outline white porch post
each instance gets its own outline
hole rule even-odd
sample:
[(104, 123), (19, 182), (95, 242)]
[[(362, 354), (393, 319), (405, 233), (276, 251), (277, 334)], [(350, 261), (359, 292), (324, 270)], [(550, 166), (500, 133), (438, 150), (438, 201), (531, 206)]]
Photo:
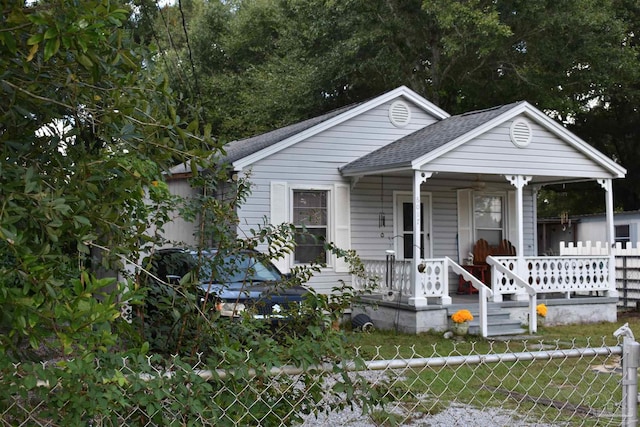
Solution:
[(431, 177), (432, 173), (422, 172), (415, 169), (413, 183), (413, 205), (414, 209), (413, 238), (413, 248), (412, 271), (411, 277), (412, 285), (412, 294), (407, 303), (416, 307), (422, 307), (427, 306), (427, 300), (424, 295), (424, 291), (419, 287), (420, 278), (418, 274), (418, 266), (422, 260), (420, 256), (422, 245), (420, 216), (421, 218), (421, 184)]
[[(537, 203), (537, 199), (540, 188), (539, 186), (533, 186), (533, 218), (534, 236), (538, 236), (538, 227), (537, 222), (538, 224), (537, 210), (538, 208)], [(534, 248), (533, 255), (538, 255), (539, 253), (538, 240), (537, 237), (534, 241)], [(545, 238), (543, 236), (543, 244)]]
[(613, 248), (615, 244), (614, 211), (613, 206), (613, 198), (612, 179), (598, 179), (598, 182), (605, 191), (606, 219), (606, 235), (610, 257), (609, 274), (609, 291), (607, 292), (608, 296), (617, 297), (618, 293), (616, 288), (615, 259), (613, 255)]
[[(532, 178), (531, 176), (513, 175), (505, 176), (512, 186), (516, 187), (516, 209), (517, 227), (518, 233), (516, 245), (517, 267), (518, 275), (521, 275), (525, 270), (526, 266), (524, 260), (524, 239), (523, 232), (524, 226), (523, 203), (523, 187), (529, 183)], [(528, 296), (523, 292), (515, 295), (515, 300), (520, 300)]]
[(605, 191), (606, 220), (606, 236), (609, 249), (615, 245), (614, 217), (613, 208), (612, 179), (599, 179), (598, 182)]

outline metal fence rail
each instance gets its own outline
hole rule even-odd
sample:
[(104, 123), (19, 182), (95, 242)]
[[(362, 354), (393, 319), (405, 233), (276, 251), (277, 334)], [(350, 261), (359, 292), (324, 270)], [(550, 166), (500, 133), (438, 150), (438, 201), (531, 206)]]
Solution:
[[(486, 342), (451, 341), (433, 348), (432, 354), (418, 354), (414, 347), (397, 347), (389, 353), (388, 347), (361, 347), (354, 349), (356, 355), (368, 361), (363, 365), (348, 362), (337, 365), (327, 364), (304, 369), (290, 367), (270, 369), (269, 381), (252, 381), (250, 372), (241, 387), (225, 388), (225, 375), (239, 375), (235, 372), (205, 367), (201, 362), (189, 368), (177, 363), (158, 368), (150, 361), (144, 372), (125, 359), (119, 369), (108, 373), (108, 378), (97, 375), (95, 384), (84, 378), (88, 385), (79, 390), (87, 390), (109, 381), (118, 383), (123, 395), (113, 402), (89, 402), (79, 417), (86, 426), (121, 425), (143, 426), (164, 425), (275, 425), (348, 425), (361, 426), (400, 425), (465, 425), (465, 419), (474, 426), (525, 425), (547, 426), (565, 425), (605, 426), (636, 425), (637, 419), (637, 380), (638, 345), (629, 331), (617, 331), (618, 336), (625, 337), (624, 345), (610, 346), (590, 344), (577, 346), (571, 341), (557, 341), (551, 346), (540, 341)], [(16, 392), (9, 400), (0, 400), (0, 426), (28, 425), (41, 426), (63, 425), (52, 421), (52, 417), (67, 410), (58, 397), (67, 391), (73, 378), (55, 373), (61, 364), (44, 364), (38, 371), (47, 378), (40, 384), (30, 384), (30, 393), (19, 393), (21, 381), (34, 371), (26, 364), (15, 365), (12, 377), (2, 377), (2, 383), (15, 388)], [(334, 390), (344, 374), (369, 386), (361, 388), (378, 394), (378, 404), (363, 411), (353, 394), (346, 390), (342, 396), (343, 410), (325, 411), (336, 397), (327, 391)], [(206, 394), (211, 397), (208, 406), (201, 408), (188, 407), (175, 399), (176, 393)], [(142, 385), (134, 386), (133, 378), (149, 382), (164, 381), (168, 392), (156, 396)], [(311, 390), (325, 392), (301, 413), (295, 402), (302, 401)], [(47, 398), (55, 396), (56, 407), (52, 408)], [(107, 408), (106, 412), (96, 410), (101, 405)], [(79, 398), (70, 394), (69, 399)], [(209, 386), (215, 380), (216, 387)]]

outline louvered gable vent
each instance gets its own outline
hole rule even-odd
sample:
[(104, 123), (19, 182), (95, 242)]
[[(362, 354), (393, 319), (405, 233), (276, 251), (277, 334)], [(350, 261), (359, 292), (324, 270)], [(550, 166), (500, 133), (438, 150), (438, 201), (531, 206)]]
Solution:
[(406, 102), (400, 101), (394, 101), (389, 108), (389, 117), (392, 124), (397, 127), (404, 127), (410, 122), (411, 118), (411, 111), (409, 107)]
[(526, 120), (522, 119), (515, 119), (511, 126), (510, 133), (511, 140), (515, 146), (523, 148), (527, 146), (531, 142), (532, 134), (532, 130), (530, 124)]

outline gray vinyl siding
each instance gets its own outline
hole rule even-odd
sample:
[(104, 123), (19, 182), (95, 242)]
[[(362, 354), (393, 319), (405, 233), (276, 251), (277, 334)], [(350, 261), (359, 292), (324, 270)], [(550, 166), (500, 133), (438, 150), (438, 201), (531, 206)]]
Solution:
[(536, 225), (534, 222), (534, 205), (533, 192), (530, 188), (526, 187), (523, 190), (523, 197), (524, 213), (523, 217), (524, 225), (523, 233), (524, 251), (524, 256), (537, 256), (536, 249)]
[(512, 122), (510, 121), (496, 127), (429, 163), (429, 170), (457, 172), (463, 170), (468, 173), (480, 173), (490, 171), (498, 171), (502, 174), (513, 174), (541, 176), (585, 177), (610, 178), (610, 174), (599, 165), (567, 143), (561, 143), (557, 137), (537, 124), (530, 121), (533, 135), (531, 142), (527, 147), (523, 148), (516, 147), (510, 140), (510, 126)]
[[(176, 209), (172, 214), (173, 220), (164, 225), (163, 236), (171, 242), (181, 242), (186, 246), (195, 245), (196, 240), (195, 235), (197, 225), (191, 222), (187, 222), (182, 218)], [(189, 180), (185, 179), (176, 179), (174, 180), (169, 180), (168, 184), (171, 194), (187, 199), (191, 198), (199, 192), (189, 185)]]
[[(272, 181), (283, 181), (290, 185), (313, 186), (320, 188), (331, 188), (336, 182), (350, 183), (341, 176), (338, 168), (357, 158), (434, 122), (434, 118), (411, 104), (412, 120), (407, 126), (399, 128), (390, 123), (388, 115), (389, 102), (360, 115), (267, 157), (253, 164), (248, 172), (251, 185), (251, 195), (239, 210), (240, 220), (239, 231), (240, 235), (250, 234), (250, 229), (269, 220), (270, 204), (270, 186)], [(318, 274), (309, 283), (320, 292), (328, 292), (342, 280), (350, 282), (349, 274), (336, 274), (331, 267)], [(367, 226), (371, 219), (365, 218), (357, 219), (363, 212), (355, 212), (352, 207), (351, 217), (351, 247), (355, 249), (353, 240), (361, 220)], [(363, 215), (375, 218), (373, 225), (377, 228), (378, 208)], [(354, 195), (360, 190), (360, 182), (351, 193), (352, 206)], [(392, 225), (390, 210), (388, 219)], [(379, 201), (379, 192), (374, 198)]]

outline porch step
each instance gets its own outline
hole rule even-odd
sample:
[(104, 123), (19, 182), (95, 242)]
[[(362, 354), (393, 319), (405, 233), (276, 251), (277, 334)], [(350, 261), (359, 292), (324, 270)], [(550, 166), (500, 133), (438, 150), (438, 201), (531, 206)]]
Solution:
[[(527, 333), (519, 321), (510, 319), (509, 313), (503, 311), (495, 308), (489, 308), (487, 312), (487, 336), (519, 335)], [(449, 317), (458, 310), (464, 308), (468, 309), (474, 317), (473, 321), (469, 322), (469, 334), (480, 335), (479, 310), (477, 309), (471, 309), (467, 306), (462, 306), (450, 305), (447, 310)]]

